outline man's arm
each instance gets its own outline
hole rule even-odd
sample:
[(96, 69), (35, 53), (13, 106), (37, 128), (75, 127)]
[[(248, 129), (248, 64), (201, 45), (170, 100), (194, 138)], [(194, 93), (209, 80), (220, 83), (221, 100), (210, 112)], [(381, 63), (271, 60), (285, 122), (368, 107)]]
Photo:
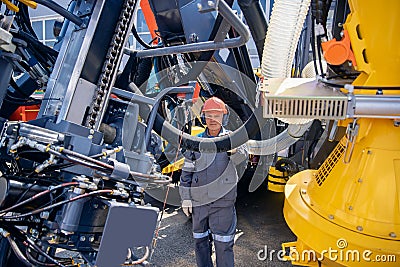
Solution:
[(184, 164), (182, 168), (182, 173), (180, 179), (180, 181), (179, 192), (182, 200), (191, 200), (190, 188), (191, 186), (194, 169), (194, 162), (186, 158), (184, 160)]

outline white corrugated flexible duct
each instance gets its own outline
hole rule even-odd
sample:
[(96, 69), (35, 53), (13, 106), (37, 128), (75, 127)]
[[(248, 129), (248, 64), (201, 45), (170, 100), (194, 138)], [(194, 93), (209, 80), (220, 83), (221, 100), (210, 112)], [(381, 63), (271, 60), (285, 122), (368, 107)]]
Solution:
[[(264, 46), (261, 68), (262, 74), (266, 79), (271, 78), (291, 77), (292, 64), (299, 39), (310, 4), (311, 0), (275, 0), (268, 29)], [(312, 122), (304, 124), (292, 124), (282, 133), (270, 139), (261, 141), (251, 140), (247, 143), (250, 153), (260, 155), (270, 155), (275, 153), (288, 147), (297, 141), (304, 133), (308, 129)]]

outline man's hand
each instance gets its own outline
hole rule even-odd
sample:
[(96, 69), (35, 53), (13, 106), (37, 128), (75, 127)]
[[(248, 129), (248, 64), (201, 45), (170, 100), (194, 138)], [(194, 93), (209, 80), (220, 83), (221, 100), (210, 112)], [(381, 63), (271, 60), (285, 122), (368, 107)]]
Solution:
[(192, 212), (192, 201), (190, 200), (183, 200), (182, 203), (182, 209), (186, 216), (189, 217), (191, 216)]

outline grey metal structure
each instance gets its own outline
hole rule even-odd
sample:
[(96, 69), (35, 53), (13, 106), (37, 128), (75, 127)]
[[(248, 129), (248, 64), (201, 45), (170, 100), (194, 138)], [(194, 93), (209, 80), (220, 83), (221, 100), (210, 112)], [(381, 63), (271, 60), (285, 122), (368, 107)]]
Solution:
[[(102, 32), (102, 27), (109, 27), (109, 19), (105, 13), (111, 10), (129, 9), (129, 13), (134, 14), (134, 1), (127, 1), (126, 6), (121, 7), (119, 1), (84, 1), (75, 7), (75, 12), (82, 16), (86, 15), (87, 23), (87, 27), (76, 28), (76, 25), (70, 24), (63, 42), (60, 52), (63, 56), (58, 58), (55, 67), (56, 71), (52, 72), (46, 93), (45, 98), (50, 99), (41, 107), (40, 116), (49, 116), (57, 114), (57, 121), (66, 120), (79, 124), (86, 124), (83, 117), (84, 113), (80, 112), (76, 113), (76, 110), (85, 110), (91, 107), (92, 103), (99, 91), (104, 94), (104, 98), (109, 96), (103, 87), (98, 88), (97, 79), (101, 79), (99, 72), (103, 73), (106, 71), (112, 75), (108, 79), (106, 87), (110, 87), (115, 78), (117, 67), (121, 60), (121, 55), (113, 55), (114, 59), (111, 63), (109, 55), (107, 64), (98, 60), (101, 58), (106, 58), (105, 52), (110, 53), (116, 53), (119, 51), (114, 52), (115, 48), (108, 47), (113, 39)], [(119, 38), (119, 43), (113, 44), (122, 47), (126, 41), (129, 32), (133, 22), (132, 15), (125, 22), (126, 29)], [(105, 41), (104, 44), (96, 44), (98, 41), (108, 37), (109, 42)], [(96, 54), (101, 48), (103, 51), (106, 45), (108, 51), (103, 52), (103, 54)], [(101, 66), (95, 66), (102, 63), (104, 66), (102, 71)], [(95, 68), (96, 72), (92, 72), (91, 68)], [(95, 124), (98, 130), (99, 123)], [(113, 30), (112, 35), (116, 35)]]
[[(129, 54), (135, 53), (139, 57), (149, 57), (166, 55), (173, 54), (192, 52), (198, 52), (212, 50), (220, 50), (218, 49), (237, 47), (245, 44), (249, 39), (250, 35), (249, 31), (245, 25), (241, 22), (226, 3), (226, 2), (222, 0), (216, 1), (207, 1), (213, 3), (207, 11), (219, 10), (219, 12), (233, 28), (237, 30), (240, 36), (236, 38), (219, 41), (206, 41), (197, 43), (193, 43), (182, 45), (175, 46), (171, 47), (165, 47), (157, 49), (151, 50), (144, 50), (138, 51), (127, 49), (124, 50), (124, 53)], [(199, 12), (203, 9), (199, 8)], [(201, 6), (203, 5), (199, 3)]]

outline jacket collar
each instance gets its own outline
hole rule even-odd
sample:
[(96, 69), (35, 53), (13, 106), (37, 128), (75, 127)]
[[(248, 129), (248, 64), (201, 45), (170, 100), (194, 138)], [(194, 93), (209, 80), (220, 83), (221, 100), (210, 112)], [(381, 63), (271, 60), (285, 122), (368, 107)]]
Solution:
[[(203, 133), (202, 133), (200, 137), (207, 138), (212, 138), (216, 136), (210, 136), (208, 132), (208, 128), (207, 127)], [(218, 135), (218, 137), (221, 136), (228, 134), (229, 131), (227, 130), (223, 127), (221, 127), (221, 129)]]

